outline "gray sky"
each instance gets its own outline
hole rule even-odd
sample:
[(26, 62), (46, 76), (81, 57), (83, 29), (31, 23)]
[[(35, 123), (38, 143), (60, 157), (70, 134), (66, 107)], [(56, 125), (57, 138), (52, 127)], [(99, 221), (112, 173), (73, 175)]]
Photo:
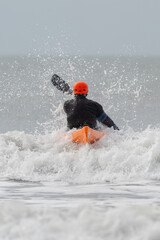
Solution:
[(93, 55), (141, 55), (145, 56), (150, 55), (160, 55), (160, 0), (0, 0), (0, 55), (48, 54)]

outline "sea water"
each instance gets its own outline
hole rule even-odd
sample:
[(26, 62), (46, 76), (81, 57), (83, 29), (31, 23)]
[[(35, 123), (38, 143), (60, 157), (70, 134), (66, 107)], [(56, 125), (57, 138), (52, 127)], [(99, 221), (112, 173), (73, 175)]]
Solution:
[[(140, 239), (159, 240), (160, 236), (160, 125), (160, 85), (159, 81), (160, 75), (160, 58), (125, 57), (127, 58), (88, 57), (56, 58), (39, 56), (35, 58), (27, 57), (9, 57), (1, 58), (0, 65), (0, 208), (0, 239), (69, 239), (87, 240), (94, 239), (125, 239), (142, 240)], [(88, 98), (98, 101), (103, 107), (105, 111), (119, 127), (120, 131), (104, 128), (105, 136), (99, 141), (91, 145), (77, 145), (64, 138), (64, 133), (66, 129), (66, 117), (63, 110), (64, 101), (73, 97), (62, 93), (53, 87), (50, 80), (53, 73), (59, 74), (71, 87), (77, 81), (86, 81), (89, 86)]]

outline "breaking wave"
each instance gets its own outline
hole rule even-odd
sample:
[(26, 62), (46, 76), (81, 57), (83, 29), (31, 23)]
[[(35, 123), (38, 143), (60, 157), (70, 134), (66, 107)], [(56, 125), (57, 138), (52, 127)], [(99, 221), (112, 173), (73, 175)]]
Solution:
[(160, 179), (160, 128), (148, 128), (141, 132), (137, 132), (132, 129), (117, 131), (110, 129), (106, 129), (106, 134), (100, 141), (90, 145), (78, 145), (69, 141), (64, 138), (64, 129), (50, 133), (47, 133), (43, 135), (27, 134), (23, 132), (15, 131), (5, 133), (0, 135), (0, 171), (1, 177), (14, 179), (18, 179), (31, 181), (38, 180), (58, 181), (82, 184), (93, 183), (102, 183), (106, 181), (115, 181), (139, 179)]

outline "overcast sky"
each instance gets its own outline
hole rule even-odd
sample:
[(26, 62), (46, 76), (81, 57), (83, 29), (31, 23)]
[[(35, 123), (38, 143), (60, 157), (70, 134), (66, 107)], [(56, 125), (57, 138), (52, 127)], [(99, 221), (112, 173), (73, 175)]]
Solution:
[(61, 54), (80, 55), (141, 55), (145, 56), (150, 55), (160, 55), (160, 0), (0, 0), (0, 55), (48, 54), (57, 55)]

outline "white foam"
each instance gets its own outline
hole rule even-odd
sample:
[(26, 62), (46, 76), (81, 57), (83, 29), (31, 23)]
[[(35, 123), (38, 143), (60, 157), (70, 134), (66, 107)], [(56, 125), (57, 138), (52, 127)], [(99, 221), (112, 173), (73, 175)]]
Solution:
[(65, 239), (69, 240), (73, 239), (98, 240), (102, 239), (119, 240), (126, 240), (130, 239), (137, 240), (145, 239), (150, 240), (158, 240), (160, 233), (159, 224), (160, 226), (160, 211), (159, 207), (147, 206), (132, 206), (128, 207), (122, 206), (118, 208), (101, 209), (95, 208), (85, 205), (74, 208), (52, 208), (36, 206), (28, 206), (21, 203), (14, 202), (12, 203), (9, 202), (5, 204), (0, 203), (0, 233), (1, 239), (23, 240), (27, 239)]
[(0, 171), (2, 177), (17, 178), (31, 180), (57, 180), (75, 183), (100, 183), (106, 181), (117, 181), (135, 179), (160, 179), (160, 129), (149, 129), (149, 128), (141, 132), (135, 132), (131, 129), (124, 131), (119, 131), (107, 130), (106, 136), (96, 143), (92, 145), (78, 145), (65, 140), (63, 136), (63, 130), (59, 131), (55, 131), (51, 134), (47, 133), (44, 135), (31, 135), (15, 131), (0, 135)]

